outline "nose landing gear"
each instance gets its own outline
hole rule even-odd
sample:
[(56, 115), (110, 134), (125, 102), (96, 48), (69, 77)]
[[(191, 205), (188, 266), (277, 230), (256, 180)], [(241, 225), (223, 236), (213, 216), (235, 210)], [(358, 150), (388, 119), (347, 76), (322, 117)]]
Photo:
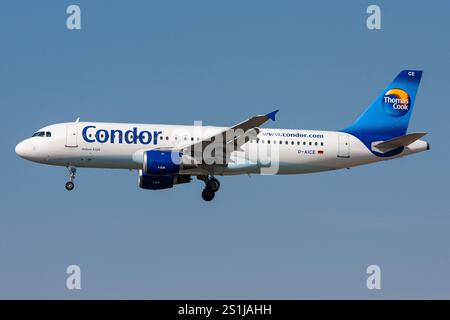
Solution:
[(73, 182), (70, 181), (66, 183), (65, 187), (68, 191), (72, 191), (73, 190), (75, 186)]
[(203, 177), (199, 177), (199, 179), (203, 180), (205, 183), (205, 187), (203, 191), (202, 192), (202, 196), (203, 200), (208, 202), (213, 200), (215, 196), (215, 194), (220, 188), (220, 181), (213, 177), (208, 178), (207, 176)]
[(69, 172), (69, 180), (66, 184), (65, 186), (66, 190), (71, 191), (73, 190), (75, 186), (73, 181), (75, 178), (76, 168), (74, 167), (69, 166), (67, 168)]

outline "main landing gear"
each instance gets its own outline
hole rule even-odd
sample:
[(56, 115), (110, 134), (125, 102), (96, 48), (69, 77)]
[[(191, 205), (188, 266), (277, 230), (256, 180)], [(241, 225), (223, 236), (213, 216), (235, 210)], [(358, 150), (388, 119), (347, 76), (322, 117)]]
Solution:
[(69, 172), (69, 180), (66, 184), (65, 187), (68, 191), (72, 191), (73, 190), (75, 186), (73, 181), (75, 178), (76, 168), (74, 167), (69, 166), (67, 168)]
[(208, 202), (213, 200), (215, 196), (215, 193), (219, 190), (220, 186), (220, 181), (213, 177), (208, 178), (207, 176), (204, 177), (199, 177), (199, 179), (203, 180), (205, 183), (205, 187), (203, 191), (202, 192), (202, 196), (203, 200)]

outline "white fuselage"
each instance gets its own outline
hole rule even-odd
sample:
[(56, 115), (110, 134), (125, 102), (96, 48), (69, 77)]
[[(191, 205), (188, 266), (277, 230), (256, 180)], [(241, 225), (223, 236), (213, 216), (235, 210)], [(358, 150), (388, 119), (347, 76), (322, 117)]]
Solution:
[[(97, 168), (142, 169), (144, 152), (153, 149), (178, 149), (209, 137), (228, 128), (225, 127), (207, 127), (149, 124), (134, 124), (77, 122), (52, 125), (38, 130), (45, 135), (32, 137), (21, 142), (16, 148), (16, 153), (27, 160), (50, 165)], [(427, 142), (418, 140), (406, 147), (401, 153), (391, 157), (379, 157), (369, 150), (358, 138), (344, 132), (282, 129), (268, 129), (260, 128), (257, 138), (244, 144), (239, 150), (232, 153), (232, 162), (225, 165), (199, 166), (195, 168), (181, 170), (179, 174), (198, 175), (228, 175), (257, 173), (278, 174), (295, 174), (315, 172), (345, 168), (396, 158), (426, 150), (428, 146)]]

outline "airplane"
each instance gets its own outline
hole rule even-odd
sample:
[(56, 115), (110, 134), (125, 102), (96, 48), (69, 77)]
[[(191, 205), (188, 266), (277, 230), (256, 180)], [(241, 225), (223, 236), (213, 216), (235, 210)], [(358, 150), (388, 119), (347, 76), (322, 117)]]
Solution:
[(221, 186), (217, 176), (248, 174), (302, 174), (342, 169), (394, 159), (429, 150), (430, 146), (428, 142), (420, 140), (427, 132), (406, 133), (423, 71), (405, 70), (400, 73), (353, 124), (341, 130), (332, 131), (260, 128), (263, 124), (270, 120), (274, 121), (278, 110), (267, 114), (254, 116), (231, 127), (219, 127), (196, 125), (129, 124), (121, 123), (83, 122), (78, 119), (74, 122), (51, 125), (40, 129), (29, 138), (19, 143), (14, 150), (23, 159), (43, 164), (68, 167), (69, 179), (65, 186), (68, 191), (74, 190), (74, 180), (77, 168), (104, 168), (138, 170), (138, 186), (143, 189), (160, 190), (172, 188), (176, 185), (188, 183), (195, 177), (206, 184), (201, 194), (204, 201), (212, 201)]

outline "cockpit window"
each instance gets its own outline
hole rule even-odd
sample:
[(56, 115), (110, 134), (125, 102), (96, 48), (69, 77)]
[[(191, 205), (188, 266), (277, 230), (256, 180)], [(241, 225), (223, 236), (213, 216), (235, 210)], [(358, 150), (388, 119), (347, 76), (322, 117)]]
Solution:
[(51, 137), (51, 132), (39, 131), (32, 135), (32, 137)]

